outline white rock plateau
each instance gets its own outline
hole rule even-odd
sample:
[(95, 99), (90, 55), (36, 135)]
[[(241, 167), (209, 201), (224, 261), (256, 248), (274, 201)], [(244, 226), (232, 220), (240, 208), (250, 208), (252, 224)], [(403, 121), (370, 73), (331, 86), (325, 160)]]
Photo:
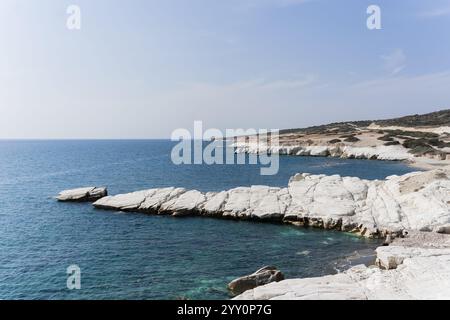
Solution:
[(280, 188), (264, 186), (240, 187), (226, 191), (204, 193), (194, 190), (186, 190), (182, 188), (159, 188), (112, 196), (103, 197), (93, 204), (96, 208), (114, 210), (142, 212), (151, 214), (188, 215), (201, 215), (241, 219), (267, 220), (328, 229), (334, 229), (358, 233), (366, 237), (383, 236), (387, 234), (399, 234), (404, 230), (430, 231), (442, 233), (450, 233), (450, 171), (445, 169), (439, 169), (423, 172), (415, 172), (400, 176), (391, 176), (382, 181), (373, 181), (350, 177), (302, 174), (298, 174), (291, 178), (287, 188)]

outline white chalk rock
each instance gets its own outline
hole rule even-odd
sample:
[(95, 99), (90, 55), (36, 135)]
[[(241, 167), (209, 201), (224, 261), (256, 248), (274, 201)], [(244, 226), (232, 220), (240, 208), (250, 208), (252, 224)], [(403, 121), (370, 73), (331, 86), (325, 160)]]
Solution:
[(246, 211), (249, 209), (250, 203), (250, 188), (241, 187), (233, 189), (228, 192), (228, 198), (224, 206), (223, 216), (228, 216), (235, 217), (240, 216), (244, 217), (248, 215)]
[(174, 199), (178, 196), (182, 194), (187, 191), (183, 188), (179, 188), (169, 187), (168, 188), (152, 189), (152, 192), (147, 193), (144, 201), (140, 204), (139, 209), (141, 211), (151, 213), (158, 213), (160, 209), (163, 204)]
[(145, 199), (147, 194), (151, 194), (155, 190), (151, 189), (149, 190), (138, 191), (126, 194), (122, 194), (114, 196), (108, 196), (100, 199), (93, 203), (94, 207), (104, 209), (116, 210), (131, 211), (139, 209), (140, 205)]
[(207, 194), (207, 198), (202, 208), (205, 215), (215, 215), (222, 214), (224, 205), (228, 197), (228, 192), (224, 191), (217, 193), (211, 193)]
[(305, 145), (305, 141), (303, 144), (286, 146), (286, 145), (269, 145), (262, 143), (237, 141), (233, 144), (236, 153), (252, 153), (256, 154), (263, 153), (277, 153), (285, 155), (310, 156), (327, 156), (347, 158), (370, 159), (388, 160), (392, 161), (409, 160), (415, 157), (406, 149), (402, 145), (390, 146), (380, 145), (363, 147), (350, 145), (337, 146), (329, 145)]
[(86, 187), (84, 188), (80, 188), (62, 191), (56, 198), (58, 201), (65, 202), (88, 202), (95, 201), (107, 195), (107, 189), (103, 187)]
[[(441, 169), (424, 172), (415, 172), (400, 176), (392, 176), (382, 181), (371, 181), (352, 177), (328, 176), (324, 175), (298, 174), (291, 178), (287, 188), (276, 188), (264, 186), (241, 187), (217, 193), (204, 193), (194, 190), (189, 191), (182, 188), (160, 188), (101, 198), (94, 203), (95, 207), (105, 209), (143, 212), (160, 214), (221, 216), (246, 219), (260, 219), (285, 221), (317, 227), (357, 232), (368, 237), (383, 234), (394, 233), (398, 234), (405, 230), (431, 231), (442, 233), (450, 233), (450, 182), (448, 170)], [(82, 188), (74, 191), (61, 193), (61, 199), (78, 199), (86, 196), (94, 188)]]
[(177, 216), (191, 214), (193, 213), (193, 211), (199, 210), (200, 206), (206, 199), (205, 195), (200, 192), (196, 190), (192, 190), (185, 192), (169, 201), (161, 205), (160, 212), (167, 212)]
[(251, 189), (250, 208), (252, 209), (251, 214), (252, 217), (260, 219), (274, 219), (282, 217), (284, 215), (284, 211), (283, 206), (280, 206), (278, 195), (280, 188), (272, 188), (260, 186), (258, 187), (253, 186)]

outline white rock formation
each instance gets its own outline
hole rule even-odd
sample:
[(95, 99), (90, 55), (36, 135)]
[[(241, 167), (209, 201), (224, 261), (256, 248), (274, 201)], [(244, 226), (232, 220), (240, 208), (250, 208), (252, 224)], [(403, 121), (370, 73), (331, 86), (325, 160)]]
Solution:
[(107, 195), (107, 189), (103, 187), (83, 187), (85, 188), (80, 188), (62, 191), (56, 198), (58, 201), (67, 202), (86, 202), (95, 201)]
[(395, 239), (393, 246), (381, 247), (377, 248), (377, 264), (381, 267), (359, 265), (339, 274), (314, 278), (290, 279), (279, 282), (275, 282), (249, 290), (236, 297), (237, 300), (261, 300), (272, 299), (276, 300), (295, 299), (307, 300), (312, 299), (334, 299), (339, 300), (356, 299), (360, 300), (393, 299), (450, 299), (450, 236), (430, 233), (416, 232), (404, 239)]
[(188, 191), (182, 188), (167, 188), (153, 189), (113, 196), (103, 197), (94, 203), (95, 207), (104, 209), (141, 212), (156, 214), (185, 215), (203, 215), (241, 219), (270, 220), (322, 228), (356, 232), (368, 237), (390, 234), (398, 234), (405, 230), (431, 231), (450, 234), (450, 171), (442, 169), (423, 172), (415, 172), (400, 176), (392, 176), (382, 181), (372, 181), (351, 177), (299, 174), (291, 178), (287, 188), (276, 188), (264, 186), (241, 187), (217, 193), (204, 193), (194, 190)]
[(411, 160), (414, 158), (413, 154), (409, 153), (407, 149), (401, 146), (386, 146), (382, 145), (374, 146), (354, 146), (346, 145), (342, 146), (326, 145), (294, 145), (290, 146), (284, 145), (272, 145), (268, 146), (262, 143), (242, 142), (237, 142), (232, 145), (235, 149), (235, 153), (248, 153), (252, 154), (267, 153), (277, 153), (283, 155), (312, 156), (327, 156), (345, 158), (368, 159), (389, 160), (394, 161), (407, 160)]
[[(276, 188), (265, 186), (239, 187), (227, 191), (202, 193), (196, 190), (186, 190), (182, 188), (157, 188), (113, 196), (105, 196), (93, 203), (95, 207), (104, 209), (141, 212), (152, 214), (189, 215), (224, 217), (240, 219), (268, 220), (322, 228), (356, 232), (364, 236), (409, 235), (405, 238), (396, 238), (392, 245), (378, 248), (376, 265), (369, 267), (358, 265), (340, 274), (314, 278), (290, 279), (254, 288), (239, 295), (237, 299), (450, 299), (450, 235), (438, 233), (450, 233), (450, 169), (438, 169), (424, 172), (415, 172), (400, 176), (391, 176), (382, 181), (372, 181), (349, 177), (303, 174), (298, 174), (291, 178), (287, 188)], [(62, 201), (83, 201), (102, 194), (103, 189), (91, 187), (65, 191), (57, 197)]]

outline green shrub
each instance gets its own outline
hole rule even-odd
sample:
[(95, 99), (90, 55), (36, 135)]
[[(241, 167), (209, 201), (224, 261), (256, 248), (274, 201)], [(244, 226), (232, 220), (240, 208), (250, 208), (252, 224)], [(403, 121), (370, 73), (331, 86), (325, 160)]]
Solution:
[(385, 135), (376, 139), (379, 139), (377, 140), (384, 141), (394, 141), (393, 137), (389, 135)]
[(406, 148), (411, 149), (418, 147), (429, 148), (431, 148), (426, 139), (408, 139), (404, 141), (402, 145)]
[(409, 152), (415, 155), (422, 155), (431, 154), (435, 154), (436, 150), (433, 147), (429, 146), (416, 146), (409, 151)]
[(429, 132), (413, 131), (393, 130), (386, 130), (386, 133), (387, 131), (389, 135), (394, 136), (399, 136), (401, 135), (410, 137), (421, 138), (435, 138), (439, 137), (439, 135), (435, 133)]
[(408, 139), (403, 142), (403, 146), (406, 148), (411, 149), (413, 148), (422, 146), (423, 147), (429, 147), (434, 146), (440, 148), (449, 147), (450, 143), (446, 142), (443, 141), (436, 138), (428, 139), (421, 138), (419, 139)]
[(398, 141), (391, 141), (387, 142), (383, 145), (386, 146), (400, 145), (400, 142)]
[(354, 136), (351, 136), (343, 140), (346, 142), (356, 142), (360, 141), (360, 139)]
[(436, 138), (432, 138), (434, 139), (429, 139), (428, 142), (430, 145), (435, 146), (439, 148), (450, 147), (450, 143), (449, 142), (445, 142)]

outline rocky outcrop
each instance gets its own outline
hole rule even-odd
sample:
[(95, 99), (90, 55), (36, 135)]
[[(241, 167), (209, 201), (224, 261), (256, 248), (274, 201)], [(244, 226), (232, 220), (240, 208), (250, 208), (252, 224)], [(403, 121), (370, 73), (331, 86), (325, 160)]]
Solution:
[(356, 266), (342, 273), (315, 278), (295, 279), (290, 279), (261, 286), (245, 292), (234, 298), (240, 300), (261, 300), (272, 299), (276, 300), (297, 299), (305, 300), (312, 299), (326, 299), (341, 300), (356, 299), (360, 300), (395, 299), (450, 299), (450, 236), (423, 232), (413, 232), (404, 239), (396, 239), (391, 246), (378, 247), (377, 252), (377, 266), (367, 267), (363, 265)]
[(83, 187), (85, 188), (80, 188), (62, 191), (56, 198), (58, 201), (65, 202), (92, 202), (97, 200), (103, 197), (107, 196), (107, 189), (103, 187)]
[(381, 181), (373, 181), (350, 177), (303, 174), (298, 174), (291, 178), (286, 189), (264, 186), (240, 187), (220, 192), (203, 192), (178, 188), (157, 188), (112, 196), (104, 196), (106, 189), (90, 187), (60, 192), (59, 201), (89, 201), (96, 197), (101, 197), (92, 204), (101, 209), (140, 212), (150, 214), (181, 216), (189, 215), (290, 223), (298, 225), (354, 232), (367, 237), (386, 236), (386, 246), (377, 248), (375, 266), (358, 265), (338, 274), (315, 278), (281, 280), (283, 276), (271, 268), (264, 268), (251, 275), (234, 280), (229, 286), (234, 293), (244, 292), (235, 299), (438, 299), (450, 299), (450, 236), (443, 233), (450, 233), (450, 173), (448, 169), (439, 169), (423, 172), (415, 172), (400, 176), (391, 176)]
[(445, 165), (450, 166), (450, 124), (448, 120), (450, 110), (423, 115), (417, 115), (388, 120), (343, 122), (304, 128), (282, 130), (265, 135), (261, 134), (236, 135), (227, 139), (228, 146), (234, 147), (236, 153), (271, 154), (349, 158), (393, 160), (405, 160), (414, 165), (423, 168), (437, 168)]
[(240, 143), (238, 142), (233, 144), (236, 153), (249, 153), (253, 154), (266, 153), (272, 153), (284, 155), (327, 157), (332, 157), (356, 159), (372, 159), (395, 161), (412, 160), (415, 156), (408, 152), (409, 151), (401, 146), (386, 146), (382, 145), (376, 146), (366, 146), (332, 145), (274, 145), (268, 146), (263, 144), (244, 142)]
[(228, 288), (233, 295), (238, 295), (246, 291), (262, 285), (265, 285), (272, 282), (278, 282), (284, 280), (284, 276), (281, 271), (274, 267), (267, 266), (258, 270), (252, 274), (238, 278), (234, 280), (228, 284)]
[(291, 178), (287, 188), (280, 188), (264, 186), (240, 187), (226, 191), (204, 193), (194, 190), (186, 190), (182, 188), (159, 188), (112, 196), (103, 197), (93, 204), (96, 208), (114, 210), (141, 212), (151, 214), (162, 214), (178, 216), (193, 215), (237, 219), (245, 219), (281, 222), (305, 226), (339, 230), (357, 233), (367, 237), (384, 236), (388, 234), (399, 234), (404, 230), (414, 230), (450, 233), (450, 174), (448, 170), (439, 169), (425, 172), (415, 172), (400, 176), (392, 176), (382, 181), (373, 181), (350, 177), (303, 174), (298, 174)]

